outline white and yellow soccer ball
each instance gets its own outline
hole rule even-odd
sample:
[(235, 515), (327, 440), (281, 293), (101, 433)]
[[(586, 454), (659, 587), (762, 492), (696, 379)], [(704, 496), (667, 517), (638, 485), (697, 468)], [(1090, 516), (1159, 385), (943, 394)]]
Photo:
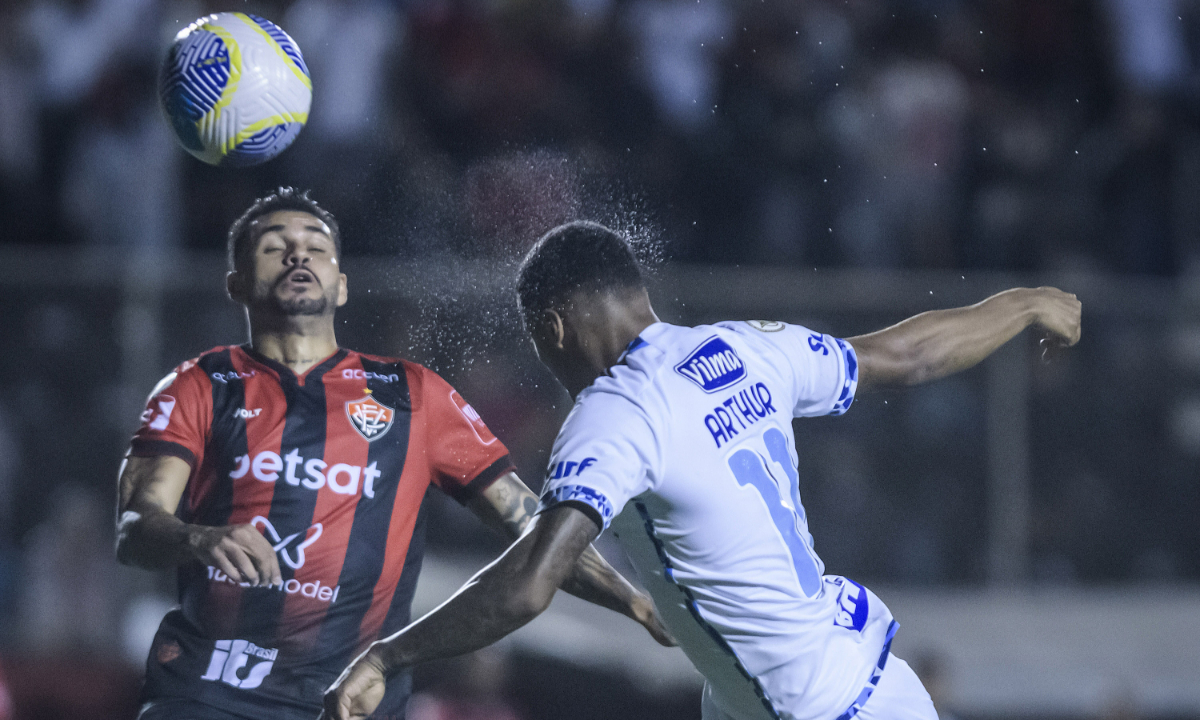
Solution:
[(198, 19), (177, 35), (168, 52), (159, 78), (160, 96), (164, 112), (183, 148), (199, 159), (213, 165), (241, 167), (262, 163), (278, 155), (293, 142), (308, 119), (312, 96), (312, 82), (298, 45), (280, 27), (256, 15), (227, 11)]

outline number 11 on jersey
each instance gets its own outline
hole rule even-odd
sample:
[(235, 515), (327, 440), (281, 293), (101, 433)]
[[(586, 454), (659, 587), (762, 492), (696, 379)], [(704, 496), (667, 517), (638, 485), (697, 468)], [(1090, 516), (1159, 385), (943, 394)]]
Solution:
[[(802, 527), (806, 520), (798, 489), (799, 475), (788, 454), (786, 438), (781, 430), (770, 426), (761, 437), (770, 457), (766, 457), (746, 446), (732, 453), (727, 462), (739, 485), (753, 487), (762, 497), (769, 511), (772, 521), (788, 548), (801, 589), (809, 597), (815, 597), (822, 589), (822, 580), (817, 561), (803, 535)], [(786, 488), (792, 502), (784, 503), (780, 485), (771, 469), (772, 464), (782, 467), (787, 476)]]

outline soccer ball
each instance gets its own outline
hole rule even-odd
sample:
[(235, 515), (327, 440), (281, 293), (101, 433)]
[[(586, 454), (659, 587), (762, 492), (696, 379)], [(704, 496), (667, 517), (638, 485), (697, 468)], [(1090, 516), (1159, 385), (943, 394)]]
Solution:
[(296, 43), (280, 27), (258, 16), (230, 11), (200, 18), (178, 34), (170, 47), (161, 72), (159, 86), (163, 110), (183, 147), (197, 158), (212, 165), (240, 167), (262, 163), (278, 155), (294, 141), (307, 120), (312, 96), (312, 86), (307, 66)]

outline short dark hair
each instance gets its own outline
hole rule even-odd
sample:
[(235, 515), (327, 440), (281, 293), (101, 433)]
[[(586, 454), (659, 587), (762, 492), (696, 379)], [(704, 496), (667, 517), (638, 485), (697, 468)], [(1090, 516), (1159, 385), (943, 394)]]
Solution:
[(519, 305), (527, 326), (531, 326), (538, 312), (561, 307), (575, 291), (605, 291), (645, 288), (642, 272), (630, 246), (618, 233), (600, 224), (586, 221), (577, 221), (555, 227), (538, 240), (526, 256), (519, 269), (517, 287)]
[(255, 247), (252, 226), (256, 219), (272, 213), (282, 211), (298, 211), (308, 213), (318, 218), (328, 226), (337, 256), (340, 258), (342, 249), (339, 227), (334, 216), (309, 197), (309, 191), (288, 187), (279, 187), (276, 191), (258, 199), (231, 225), (227, 240), (227, 257), (230, 270), (235, 270), (253, 254)]

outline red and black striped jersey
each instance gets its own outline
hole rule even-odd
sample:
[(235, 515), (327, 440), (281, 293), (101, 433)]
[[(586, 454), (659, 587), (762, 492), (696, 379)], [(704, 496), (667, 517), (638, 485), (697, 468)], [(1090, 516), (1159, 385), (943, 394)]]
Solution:
[(251, 715), (269, 706), (316, 712), (323, 688), (370, 642), (407, 625), (423, 548), (422, 498), (432, 484), (463, 503), (513, 467), (507, 451), (471, 407), (438, 374), (409, 361), (370, 356), (342, 349), (301, 375), (245, 346), (218, 347), (181, 365), (154, 390), (131, 445), (131, 456), (177, 456), (191, 464), (191, 474), (176, 514), (185, 522), (213, 526), (251, 523), (275, 546), (283, 578), (283, 586), (251, 587), (239, 584), (217, 569), (192, 562), (179, 567), (179, 608), (165, 617), (147, 666), (147, 698), (183, 696)]

